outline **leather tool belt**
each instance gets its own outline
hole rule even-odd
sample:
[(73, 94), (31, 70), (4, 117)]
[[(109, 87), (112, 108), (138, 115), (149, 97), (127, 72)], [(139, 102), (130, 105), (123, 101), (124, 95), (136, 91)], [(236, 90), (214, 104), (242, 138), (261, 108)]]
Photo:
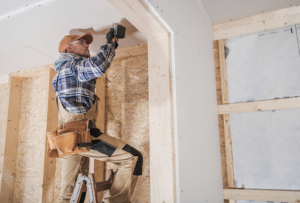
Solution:
[(99, 129), (96, 129), (92, 121), (89, 119), (86, 121), (78, 121), (67, 123), (58, 127), (56, 131), (47, 132), (47, 157), (51, 158), (55, 158), (67, 156), (75, 154), (78, 154), (90, 151), (90, 150), (93, 145), (91, 141), (91, 132), (90, 134), (91, 127), (95, 132), (95, 129), (99, 131)]

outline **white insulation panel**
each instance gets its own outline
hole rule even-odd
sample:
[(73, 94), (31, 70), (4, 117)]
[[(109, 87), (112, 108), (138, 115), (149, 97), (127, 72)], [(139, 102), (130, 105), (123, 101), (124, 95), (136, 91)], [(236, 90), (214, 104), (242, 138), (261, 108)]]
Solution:
[[(230, 114), (230, 118), (234, 172), (235, 186), (250, 189), (300, 190), (300, 155), (300, 108), (296, 109)], [(300, 96), (300, 57), (299, 53), (300, 25), (296, 25), (287, 27), (255, 34), (227, 39), (226, 45), (226, 54), (228, 90), (229, 103), (247, 102)], [(270, 203), (262, 201), (239, 200), (238, 203)]]
[(300, 108), (296, 109), (292, 109), (244, 113), (230, 114), (231, 133), (235, 186), (240, 187), (243, 185), (248, 189), (269, 189), (292, 190), (300, 190), (300, 142)]
[(249, 102), (252, 101), (273, 99), (300, 96), (300, 87), (299, 83), (300, 79), (300, 62), (298, 40), (296, 26), (287, 27), (250, 35), (232, 38), (228, 39), (226, 46), (228, 48), (226, 60), (227, 66), (228, 95), (229, 103)]

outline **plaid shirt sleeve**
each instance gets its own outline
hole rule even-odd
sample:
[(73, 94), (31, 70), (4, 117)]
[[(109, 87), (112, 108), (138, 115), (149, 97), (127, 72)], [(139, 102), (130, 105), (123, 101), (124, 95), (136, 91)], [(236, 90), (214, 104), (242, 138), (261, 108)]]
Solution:
[(71, 70), (76, 76), (79, 81), (84, 82), (92, 80), (97, 78), (104, 74), (106, 70), (110, 65), (115, 55), (115, 44), (116, 43), (112, 42), (99, 47), (99, 51), (95, 56), (88, 58), (84, 59), (81, 57), (77, 57), (72, 60)]

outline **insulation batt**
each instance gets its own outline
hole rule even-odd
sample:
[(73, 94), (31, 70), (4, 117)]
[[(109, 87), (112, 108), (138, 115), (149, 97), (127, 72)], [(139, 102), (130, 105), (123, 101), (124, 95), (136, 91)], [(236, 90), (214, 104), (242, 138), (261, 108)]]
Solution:
[(27, 79), (23, 79), (22, 92), (19, 126), (18, 140), (17, 155), (14, 187), (13, 196), (13, 202), (38, 202), (40, 187), (40, 179), (43, 166), (42, 165), (42, 158), (44, 151), (43, 136), (46, 134), (40, 132), (44, 132), (46, 123), (45, 116), (45, 109), (47, 81), (47, 76), (42, 76)]

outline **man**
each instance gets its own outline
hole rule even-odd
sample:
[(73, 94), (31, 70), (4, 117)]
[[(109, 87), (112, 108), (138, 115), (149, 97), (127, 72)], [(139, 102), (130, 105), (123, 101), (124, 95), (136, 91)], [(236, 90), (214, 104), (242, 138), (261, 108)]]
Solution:
[[(70, 35), (64, 36), (59, 45), (59, 52), (61, 53), (58, 60), (54, 62), (54, 67), (57, 72), (53, 80), (53, 85), (57, 98), (58, 115), (59, 125), (71, 122), (85, 120), (90, 117), (95, 123), (97, 116), (97, 107), (98, 98), (95, 94), (95, 90), (96, 78), (101, 77), (109, 67), (115, 55), (115, 49), (118, 45), (114, 37), (114, 32), (109, 32), (106, 37), (108, 42), (104, 45), (99, 47), (99, 52), (94, 56), (90, 58), (89, 45), (93, 40), (92, 34), (88, 33), (81, 36), (75, 35)], [(62, 177), (61, 186), (61, 190), (58, 203), (69, 202), (74, 188), (75, 180), (79, 172), (81, 160), (85, 157), (90, 157), (102, 161), (111, 162), (120, 165), (111, 188), (106, 194), (104, 200), (105, 203), (125, 203), (130, 202), (130, 198), (132, 194), (137, 181), (137, 177), (142, 174), (142, 170), (143, 158), (140, 152), (129, 145), (121, 141), (106, 134), (102, 134), (99, 138), (101, 141), (101, 146), (97, 146), (95, 150), (92, 149), (88, 152), (73, 155), (61, 158), (62, 162), (61, 177)]]

